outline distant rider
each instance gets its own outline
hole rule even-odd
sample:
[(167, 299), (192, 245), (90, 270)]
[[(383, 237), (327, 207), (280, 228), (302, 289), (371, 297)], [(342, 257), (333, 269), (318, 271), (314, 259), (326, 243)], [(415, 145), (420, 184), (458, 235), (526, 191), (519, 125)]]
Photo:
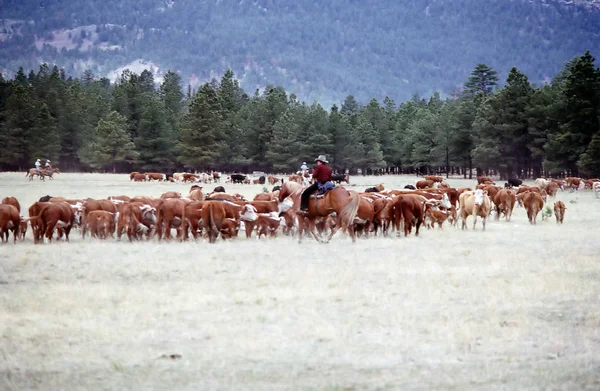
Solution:
[(40, 173), (41, 175), (41, 163), (40, 159), (39, 160), (38, 158), (34, 164), (36, 169), (39, 175)]

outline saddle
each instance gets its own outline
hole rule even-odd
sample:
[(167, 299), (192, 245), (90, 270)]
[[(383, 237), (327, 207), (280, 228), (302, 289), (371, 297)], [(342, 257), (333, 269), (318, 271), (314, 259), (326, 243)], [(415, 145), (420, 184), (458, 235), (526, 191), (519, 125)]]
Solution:
[(318, 187), (317, 191), (315, 192), (314, 199), (323, 198), (327, 192), (335, 188), (336, 186), (333, 182), (329, 181), (325, 182), (325, 183)]

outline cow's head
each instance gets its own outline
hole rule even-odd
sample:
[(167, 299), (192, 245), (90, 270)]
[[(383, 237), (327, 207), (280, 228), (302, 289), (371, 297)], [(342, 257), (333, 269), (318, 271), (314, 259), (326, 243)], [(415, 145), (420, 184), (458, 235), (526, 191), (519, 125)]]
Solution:
[(288, 197), (278, 204), (278, 213), (280, 214), (285, 212), (289, 210), (293, 206), (293, 202), (291, 198), (289, 197)]
[(142, 219), (151, 221), (156, 224), (156, 208), (152, 207), (146, 204), (138, 207), (141, 210), (142, 214)]
[(240, 213), (240, 216), (241, 220), (248, 221), (256, 221), (258, 218), (257, 212), (256, 208), (252, 205), (250, 204), (246, 204)]
[(81, 202), (77, 202), (75, 205), (71, 205), (72, 210), (73, 208), (74, 216), (74, 225), (79, 226), (81, 226), (82, 222), (82, 218), (85, 208), (83, 204)]
[(487, 195), (487, 191), (481, 189), (477, 189), (474, 194), (474, 203), (479, 206), (483, 205), (484, 201), (485, 195)]
[(452, 205), (447, 194), (448, 193), (444, 193), (442, 197), (441, 205), (445, 208), (448, 209), (450, 209)]

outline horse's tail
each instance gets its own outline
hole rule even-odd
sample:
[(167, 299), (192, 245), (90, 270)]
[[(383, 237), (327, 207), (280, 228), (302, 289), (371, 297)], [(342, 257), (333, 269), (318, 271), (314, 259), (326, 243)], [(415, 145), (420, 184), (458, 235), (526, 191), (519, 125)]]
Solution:
[(350, 190), (352, 191), (348, 191), (350, 199), (349, 203), (343, 207), (340, 213), (340, 219), (342, 227), (344, 230), (353, 224), (360, 204), (360, 197), (357, 192)]

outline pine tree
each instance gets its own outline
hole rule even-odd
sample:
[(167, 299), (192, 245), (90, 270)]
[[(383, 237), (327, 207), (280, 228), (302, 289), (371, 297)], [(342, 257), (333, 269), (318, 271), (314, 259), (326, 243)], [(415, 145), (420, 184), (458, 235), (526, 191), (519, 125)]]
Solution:
[(333, 167), (339, 170), (344, 170), (347, 166), (347, 161), (345, 151), (345, 147), (349, 144), (348, 132), (350, 127), (345, 116), (340, 114), (336, 105), (333, 105), (330, 111), (328, 122), (328, 133), (332, 136), (333, 149), (331, 162)]
[(33, 88), (26, 83), (23, 84), (15, 79), (13, 83), (11, 95), (7, 98), (5, 113), (5, 122), (0, 133), (0, 144), (3, 146), (0, 149), (0, 161), (12, 168), (18, 168), (31, 167), (35, 158), (32, 162), (29, 153), (29, 144), (31, 140), (32, 131), (36, 123), (36, 119), (38, 114), (38, 103), (35, 98)]
[(300, 142), (296, 139), (299, 132), (299, 126), (290, 110), (288, 110), (275, 122), (273, 129), (273, 136), (268, 145), (268, 149), (266, 153), (267, 162), (272, 165), (274, 170), (278, 170), (284, 172), (294, 171), (299, 165), (298, 151)]
[(180, 160), (188, 167), (199, 169), (206, 169), (218, 163), (222, 150), (227, 147), (223, 136), (220, 132), (221, 110), (220, 104), (215, 90), (206, 82), (199, 90), (193, 100), (188, 113), (182, 119), (181, 131)]
[(493, 87), (497, 86), (498, 77), (497, 72), (485, 64), (479, 63), (471, 73), (471, 75), (468, 80), (464, 85), (464, 92), (469, 95), (474, 95), (480, 93), (485, 96), (490, 95), (493, 91)]
[(47, 105), (43, 103), (38, 113), (34, 127), (31, 130), (31, 136), (28, 147), (29, 149), (29, 154), (32, 158), (49, 159), (53, 161), (55, 165), (58, 163), (61, 149), (60, 140), (58, 133), (55, 119), (51, 115)]
[(139, 155), (136, 162), (141, 169), (149, 171), (162, 171), (171, 169), (174, 165), (171, 145), (172, 141), (170, 138), (171, 128), (167, 118), (167, 111), (162, 102), (156, 96), (146, 102), (146, 106), (142, 114), (139, 127), (138, 136), (134, 141)]
[(109, 168), (115, 173), (117, 169), (117, 165), (134, 162), (138, 155), (135, 146), (130, 137), (127, 127), (127, 119), (115, 111), (111, 111), (105, 118), (101, 119), (96, 127), (92, 136), (82, 148), (79, 152), (80, 160), (92, 168), (101, 169)]

